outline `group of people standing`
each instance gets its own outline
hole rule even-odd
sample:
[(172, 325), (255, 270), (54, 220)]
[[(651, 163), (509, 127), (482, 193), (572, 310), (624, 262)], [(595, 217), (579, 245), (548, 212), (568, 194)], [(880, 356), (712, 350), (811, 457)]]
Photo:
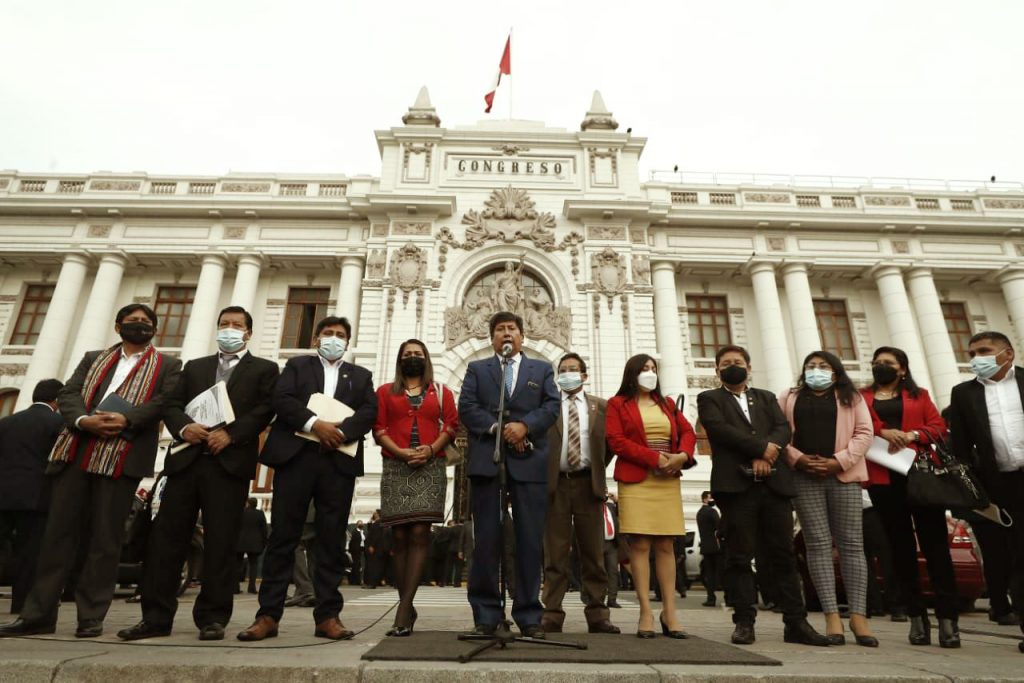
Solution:
[[(124, 522), (139, 480), (152, 473), (161, 423), (184, 445), (165, 461), (166, 485), (150, 536), (141, 585), (142, 621), (117, 635), (132, 640), (170, 635), (177, 606), (178, 577), (199, 512), (204, 524), (204, 576), (192, 613), (201, 640), (223, 639), (238, 585), (236, 542), (257, 458), (275, 470), (272, 517), (255, 620), (237, 639), (256, 642), (277, 635), (309, 506), (314, 507), (314, 635), (339, 641), (356, 635), (340, 621), (347, 527), (356, 478), (363, 474), (363, 438), (371, 433), (384, 453), (379, 524), (389, 529), (399, 603), (388, 637), (408, 637), (416, 626), (415, 596), (430, 558), (431, 527), (445, 521), (446, 456), (461, 422), (466, 430), (474, 544), (468, 591), (476, 635), (493, 635), (505, 617), (503, 584), (514, 575), (510, 616), (525, 637), (562, 631), (571, 546), (578, 548), (584, 611), (590, 633), (619, 633), (608, 611), (609, 542), (621, 534), (629, 538), (628, 562), (640, 605), (636, 636), (687, 638), (675, 608), (676, 564), (673, 538), (684, 534), (680, 475), (695, 464), (695, 432), (673, 397), (663, 394), (655, 358), (642, 353), (626, 360), (619, 390), (607, 401), (585, 393), (586, 361), (570, 352), (553, 365), (523, 354), (524, 322), (518, 315), (500, 311), (489, 319), (493, 355), (468, 364), (457, 403), (453, 391), (437, 381), (427, 344), (410, 338), (398, 350), (393, 379), (375, 390), (369, 370), (342, 360), (353, 332), (347, 319), (330, 316), (316, 323), (313, 355), (290, 358), (283, 368), (248, 351), (253, 318), (241, 307), (225, 307), (217, 319), (218, 353), (182, 364), (151, 346), (158, 316), (142, 303), (120, 309), (114, 325), (123, 342), (103, 351), (88, 352), (55, 401), (62, 419), (48, 461), (53, 496), (33, 583), (16, 622), (0, 626), (0, 637), (54, 632), (60, 597), (75, 557), (84, 557), (77, 582), (78, 638), (99, 636), (113, 593)], [(872, 385), (858, 392), (839, 359), (825, 350), (808, 354), (794, 388), (777, 395), (751, 385), (752, 363), (746, 349), (726, 345), (715, 357), (721, 387), (700, 393), (696, 406), (712, 452), (711, 492), (720, 507), (724, 582), (734, 609), (732, 643), (755, 642), (756, 593), (751, 564), (755, 554), (773, 576), (787, 642), (826, 646), (846, 642), (836, 598), (832, 545), (838, 549), (850, 610), (850, 628), (858, 645), (878, 646), (867, 620), (860, 489), (865, 486), (889, 528), (898, 583), (907, 600), (913, 644), (930, 643), (930, 628), (917, 576), (914, 532), (927, 559), (942, 647), (958, 647), (956, 592), (942, 510), (913, 507), (907, 499), (906, 477), (865, 461), (875, 435), (896, 451), (908, 447), (923, 453), (947, 428), (927, 392), (914, 383), (905, 353), (887, 346), (874, 352)], [(985, 331), (970, 341), (974, 379), (955, 388), (948, 416), (957, 455), (976, 466), (994, 500), (1024, 521), (1024, 377), (1015, 371), (1013, 347), (1004, 335)], [(808, 624), (793, 555), (794, 509), (804, 532), (811, 576), (825, 612), (825, 634)], [(191, 400), (223, 380), (236, 418), (227, 425), (199, 424), (184, 410)], [(348, 406), (347, 418), (329, 421), (307, 407), (313, 394), (324, 394)], [(606, 469), (614, 457), (619, 507), (607, 505)], [(656, 619), (648, 596), (652, 581), (661, 586), (662, 608)], [(514, 539), (515, 553), (503, 563), (505, 534)], [(1018, 551), (1013, 571), (1020, 580), (1024, 561)], [(1024, 548), (1018, 524), (1015, 547)]]

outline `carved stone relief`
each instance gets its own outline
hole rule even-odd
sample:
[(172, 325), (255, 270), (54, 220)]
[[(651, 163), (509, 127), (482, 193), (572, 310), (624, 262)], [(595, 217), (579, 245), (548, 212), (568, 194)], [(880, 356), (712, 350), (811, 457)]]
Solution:
[(8, 179), (0, 179), (0, 189), (4, 189), (8, 187), (10, 180)]
[(909, 243), (905, 241), (893, 241), (892, 244), (893, 252), (899, 254), (908, 254), (910, 250), (909, 247)]
[(366, 264), (366, 272), (365, 277), (371, 279), (379, 279), (383, 278), (386, 264), (386, 257), (385, 250), (381, 249), (374, 249), (369, 252)]
[(588, 238), (598, 240), (626, 240), (626, 231), (624, 227), (620, 226), (591, 226), (587, 228)]
[(256, 193), (269, 192), (271, 188), (271, 183), (254, 183), (232, 182), (224, 182), (221, 187), (221, 192), (252, 193)]
[(744, 193), (744, 201), (754, 203), (778, 203), (785, 204), (790, 202), (790, 195), (787, 193), (765, 193)]
[(0, 376), (20, 376), (25, 374), (27, 369), (27, 365), (17, 364), (0, 364)]
[(645, 244), (645, 232), (643, 228), (629, 228), (630, 240), (631, 242), (637, 244)]
[(1018, 256), (1024, 256), (1024, 244), (1017, 243), (1019, 244), (1015, 244), (1015, 250)]
[(431, 223), (395, 222), (393, 234), (404, 236), (419, 236), (430, 235)]
[(375, 224), (372, 226), (371, 233), (372, 237), (386, 237), (388, 234), (388, 224)]
[(640, 255), (633, 255), (632, 260), (632, 275), (634, 284), (651, 285), (651, 273), (649, 257)]
[(108, 238), (111, 232), (111, 225), (90, 225), (87, 233), (89, 238)]
[(426, 279), (427, 267), (427, 252), (417, 247), (410, 242), (392, 254), (390, 270), (390, 280), (392, 284), (403, 292), (403, 304), (407, 304), (410, 293), (423, 285)]
[(141, 186), (141, 181), (124, 181), (102, 180), (93, 180), (90, 185), (90, 190), (107, 191), (138, 191)]
[(1024, 209), (1024, 200), (1018, 199), (984, 199), (985, 208), (1002, 209)]
[(522, 152), (531, 150), (529, 147), (522, 146), (515, 144), (506, 143), (501, 145), (490, 148), (495, 151), (499, 151), (508, 156), (514, 156)]
[(240, 240), (246, 238), (247, 228), (240, 226), (233, 226), (231, 227), (227, 227), (224, 231), (224, 238), (231, 240)]
[(785, 238), (779, 237), (769, 237), (767, 240), (768, 251), (781, 252), (786, 250)]
[(873, 206), (910, 206), (910, 198), (903, 196), (866, 196), (864, 199), (866, 205)]

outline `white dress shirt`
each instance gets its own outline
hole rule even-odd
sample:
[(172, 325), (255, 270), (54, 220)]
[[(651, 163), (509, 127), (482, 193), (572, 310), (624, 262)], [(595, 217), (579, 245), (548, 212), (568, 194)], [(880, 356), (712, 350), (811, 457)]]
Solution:
[(1020, 392), (1015, 376), (1015, 368), (1012, 367), (1002, 380), (997, 381), (977, 378), (984, 387), (991, 434), (997, 466), (1000, 471), (1009, 472), (1024, 469), (1024, 407), (1021, 400)]
[[(148, 346), (140, 352), (130, 355), (126, 355), (122, 347), (119, 359), (110, 382), (105, 392), (94, 404), (98, 406), (108, 396), (116, 391), (120, 387), (139, 361), (149, 348)], [(80, 421), (89, 416), (87, 414), (76, 419), (75, 424), (75, 428), (80, 428)]]
[[(318, 358), (323, 366), (324, 372), (324, 388), (323, 393), (327, 396), (333, 398), (336, 391), (339, 375), (340, 368), (342, 364), (342, 359), (332, 362), (327, 360), (322, 356), (318, 354)], [(315, 415), (307, 421), (303, 427), (303, 432), (312, 432), (313, 425), (319, 418)]]
[(740, 408), (748, 423), (751, 423), (751, 416), (750, 416), (746, 389), (738, 394), (734, 393), (730, 391)]
[[(562, 444), (560, 458), (560, 472), (586, 469), (590, 467), (589, 414), (589, 405), (582, 390), (573, 395), (560, 391), (561, 398), (562, 430)], [(569, 433), (569, 401), (575, 401), (579, 415), (581, 452), (579, 467), (571, 468), (568, 461)]]

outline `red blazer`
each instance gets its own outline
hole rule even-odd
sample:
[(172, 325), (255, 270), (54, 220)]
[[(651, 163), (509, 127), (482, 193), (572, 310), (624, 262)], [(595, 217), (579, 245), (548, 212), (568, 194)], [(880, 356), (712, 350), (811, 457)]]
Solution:
[[(378, 409), (373, 431), (375, 440), (380, 444), (380, 437), (386, 433), (400, 448), (409, 448), (413, 419), (417, 420), (420, 442), (423, 446), (436, 440), (440, 434), (439, 421), (440, 414), (436, 388), (440, 385), (443, 395), (443, 427), (453, 440), (456, 435), (459, 419), (453, 393), (442, 385), (432, 384), (428, 387), (423, 402), (418, 410), (411, 408), (404, 392), (396, 395), (391, 393), (392, 383), (387, 383), (377, 388)], [(385, 457), (396, 457), (384, 447), (381, 454)], [(446, 452), (442, 449), (435, 453), (435, 457), (444, 457)]]
[[(660, 453), (648, 447), (645, 431), (637, 403), (634, 399), (616, 396), (608, 400), (606, 419), (606, 439), (611, 450), (617, 456), (614, 473), (615, 481), (630, 483), (642, 482), (647, 476), (648, 471), (657, 469)], [(688, 469), (696, 464), (693, 454), (696, 443), (696, 436), (692, 427), (670, 397), (665, 397), (661, 408), (669, 418), (671, 427), (670, 446), (673, 453), (684, 452), (691, 456), (684, 467)]]
[[(934, 435), (945, 435), (948, 427), (930, 397), (928, 391), (922, 388), (915, 399), (907, 391), (903, 389), (903, 412), (901, 430), (907, 432), (917, 430), (920, 436), (919, 441), (912, 445), (920, 452), (922, 446), (929, 445)], [(869, 485), (888, 485), (890, 482), (889, 469), (869, 461), (868, 465)], [(864, 389), (860, 391), (864, 397), (870, 412), (876, 436), (880, 436), (882, 430), (887, 427), (880, 419), (874, 409), (875, 393), (870, 389)]]

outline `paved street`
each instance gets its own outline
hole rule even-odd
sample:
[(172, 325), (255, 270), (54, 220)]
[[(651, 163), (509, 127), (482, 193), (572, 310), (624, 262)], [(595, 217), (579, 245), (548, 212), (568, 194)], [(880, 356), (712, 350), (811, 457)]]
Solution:
[[(390, 625), (397, 594), (392, 589), (350, 589), (345, 586), (344, 624), (360, 632), (353, 641), (336, 643), (312, 637), (311, 609), (288, 608), (278, 638), (261, 644), (241, 644), (233, 634), (250, 623), (256, 608), (256, 596), (240, 595), (227, 639), (219, 643), (199, 643), (189, 613), (196, 589), (190, 590), (183, 600), (175, 633), (171, 637), (133, 643), (120, 643), (114, 633), (138, 620), (139, 607), (117, 598), (106, 621), (107, 634), (97, 640), (79, 641), (73, 638), (74, 606), (65, 604), (55, 636), (0, 641), (0, 683), (139, 680), (211, 683), (215, 681), (331, 682), (336, 681), (463, 681), (543, 679), (546, 683), (623, 680), (634, 681), (943, 681), (982, 682), (1024, 680), (1024, 655), (1017, 651), (1018, 628), (994, 626), (982, 611), (961, 617), (962, 650), (910, 646), (906, 639), (907, 625), (876, 617), (871, 623), (882, 645), (877, 651), (851, 645), (822, 649), (783, 644), (780, 616), (763, 614), (757, 628), (758, 642), (749, 649), (784, 662), (782, 667), (727, 666), (721, 667), (565, 664), (549, 665), (365, 662), (359, 657), (381, 639)], [(464, 589), (422, 588), (417, 601), (420, 630), (457, 630), (472, 627)], [(707, 639), (726, 642), (732, 629), (728, 611), (700, 606), (703, 595), (693, 592), (681, 603), (683, 627)], [(609, 647), (631, 647), (638, 614), (634, 596), (626, 592), (619, 598), (624, 608), (612, 611), (613, 620), (628, 634), (608, 637)], [(567, 631), (583, 631), (585, 626), (577, 592), (567, 595)], [(811, 614), (812, 624), (821, 627), (821, 614)], [(0, 609), (6, 615), (10, 600), (2, 599)], [(416, 648), (415, 634), (408, 642)]]

